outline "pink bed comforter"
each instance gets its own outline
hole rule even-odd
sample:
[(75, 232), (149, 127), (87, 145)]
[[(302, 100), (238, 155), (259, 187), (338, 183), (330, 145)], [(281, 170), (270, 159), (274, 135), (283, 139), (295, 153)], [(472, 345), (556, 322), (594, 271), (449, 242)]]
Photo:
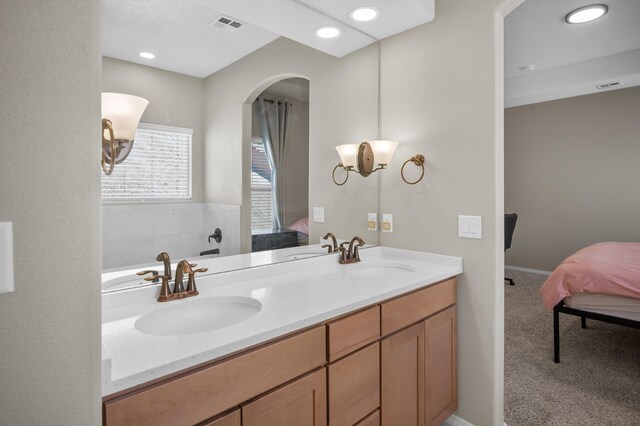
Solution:
[(545, 307), (550, 310), (564, 298), (582, 292), (606, 294), (636, 298), (640, 298), (640, 243), (603, 242), (586, 247), (563, 261), (553, 272), (541, 287), (540, 291)]

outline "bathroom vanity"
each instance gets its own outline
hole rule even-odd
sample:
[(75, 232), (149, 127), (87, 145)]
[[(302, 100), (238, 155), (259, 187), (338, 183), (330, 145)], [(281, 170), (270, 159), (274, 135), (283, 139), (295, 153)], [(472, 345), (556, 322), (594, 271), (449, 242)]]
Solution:
[(105, 425), (214, 425), (218, 426), (281, 425), (439, 425), (457, 409), (456, 342), (456, 275), (463, 272), (460, 258), (378, 247), (362, 250), (360, 263), (339, 266), (336, 254), (198, 278), (199, 297), (163, 303), (156, 302), (158, 286), (119, 291), (103, 295), (103, 421)]

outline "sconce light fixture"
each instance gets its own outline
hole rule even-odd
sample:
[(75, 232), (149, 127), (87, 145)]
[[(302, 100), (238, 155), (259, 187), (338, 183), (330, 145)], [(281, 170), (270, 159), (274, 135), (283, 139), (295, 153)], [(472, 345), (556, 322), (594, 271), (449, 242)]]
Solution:
[(101, 163), (103, 171), (106, 175), (110, 175), (113, 171), (115, 164), (119, 164), (126, 159), (132, 149), (135, 133), (142, 115), (148, 104), (146, 99), (132, 95), (116, 93), (102, 93), (102, 159)]
[[(335, 184), (340, 186), (346, 184), (350, 172), (354, 172), (366, 177), (378, 170), (385, 169), (390, 162), (398, 144), (398, 141), (378, 140), (368, 141), (357, 144), (348, 144), (335, 146), (341, 158), (340, 163), (333, 168), (332, 177)], [(337, 181), (335, 176), (336, 170), (341, 168), (346, 171), (346, 178), (341, 182)]]

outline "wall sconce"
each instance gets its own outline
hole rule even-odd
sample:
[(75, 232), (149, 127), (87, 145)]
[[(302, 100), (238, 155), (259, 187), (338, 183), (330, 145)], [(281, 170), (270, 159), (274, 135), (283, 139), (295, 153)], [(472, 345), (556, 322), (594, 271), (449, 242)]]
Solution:
[[(335, 184), (340, 186), (346, 184), (350, 172), (354, 172), (366, 177), (378, 170), (385, 169), (390, 162), (398, 143), (397, 141), (377, 140), (367, 142), (363, 142), (359, 144), (348, 144), (335, 146), (341, 158), (340, 163), (334, 167), (332, 174), (332, 178)], [(339, 184), (335, 177), (336, 170), (341, 168), (347, 172), (345, 180)]]
[(113, 171), (115, 164), (119, 164), (126, 159), (132, 149), (135, 133), (142, 115), (149, 102), (143, 98), (127, 94), (113, 93), (102, 93), (102, 158), (101, 163), (103, 171), (106, 175), (110, 175)]
[[(421, 181), (424, 176), (425, 170), (425, 157), (421, 154), (417, 154), (403, 163), (401, 170), (401, 176), (404, 182), (408, 184), (412, 185), (416, 184)], [(413, 181), (409, 181), (406, 179), (404, 170), (406, 165), (410, 162), (421, 168), (421, 172), (420, 176), (417, 180)]]

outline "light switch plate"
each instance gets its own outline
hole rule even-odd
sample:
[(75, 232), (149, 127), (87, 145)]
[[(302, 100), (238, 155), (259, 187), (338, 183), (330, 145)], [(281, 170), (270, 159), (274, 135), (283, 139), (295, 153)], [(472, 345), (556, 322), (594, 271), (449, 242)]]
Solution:
[(481, 216), (473, 216), (459, 215), (458, 226), (458, 235), (462, 238), (481, 239), (482, 234), (481, 223)]
[(13, 235), (12, 222), (2, 222), (0, 225), (0, 293), (12, 293), (14, 290), (14, 273), (13, 250)]
[(313, 210), (313, 218), (314, 222), (319, 223), (324, 223), (325, 221), (325, 217), (324, 208), (322, 207), (314, 207)]
[(368, 230), (373, 231), (377, 231), (378, 229), (378, 224), (377, 213), (368, 213)]
[(381, 227), (383, 232), (393, 232), (393, 218), (392, 214), (383, 214), (382, 217), (382, 223)]

